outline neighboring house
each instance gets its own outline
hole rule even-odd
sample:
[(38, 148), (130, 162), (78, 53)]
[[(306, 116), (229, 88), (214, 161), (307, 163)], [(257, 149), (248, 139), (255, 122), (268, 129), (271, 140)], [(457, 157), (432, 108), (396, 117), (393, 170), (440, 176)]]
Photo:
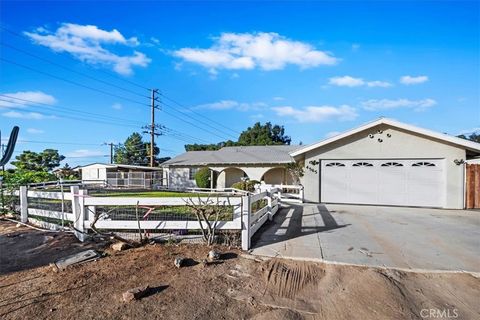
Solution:
[(244, 177), (252, 180), (263, 181), (268, 184), (289, 184), (293, 183), (292, 178), (285, 169), (285, 165), (293, 161), (289, 153), (299, 147), (297, 146), (283, 145), (274, 145), (272, 146), (249, 146), (225, 147), (217, 151), (189, 151), (165, 162), (161, 165), (165, 168), (164, 174), (169, 188), (179, 188), (196, 187), (194, 176), (198, 169), (204, 167), (209, 167), (212, 171), (212, 181), (215, 180), (217, 188), (231, 187), (235, 183), (241, 181)]
[(78, 167), (74, 170), (81, 172), (81, 180), (85, 183), (91, 183), (106, 184), (113, 187), (129, 187), (150, 188), (162, 185), (162, 168), (142, 166), (117, 164), (110, 164), (95, 163)]
[(284, 169), (285, 164), (295, 161), (304, 164), (305, 174), (301, 182), (304, 187), (304, 199), (311, 202), (432, 207), (464, 209), (465, 183), (465, 161), (480, 157), (480, 144), (475, 142), (420, 128), (393, 120), (382, 118), (346, 132), (307, 146), (276, 146), (230, 147), (215, 151), (201, 151), (185, 153), (164, 163), (166, 176), (170, 187), (195, 187), (193, 176), (196, 170), (201, 167), (209, 167), (217, 178), (217, 187), (227, 187), (245, 177), (255, 180), (263, 181), (268, 184), (291, 183), (291, 179)]

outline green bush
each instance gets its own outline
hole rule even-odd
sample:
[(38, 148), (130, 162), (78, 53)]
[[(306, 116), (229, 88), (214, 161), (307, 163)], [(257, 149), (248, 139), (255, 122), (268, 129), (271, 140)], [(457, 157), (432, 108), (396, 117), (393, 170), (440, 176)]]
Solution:
[(197, 187), (202, 188), (210, 188), (211, 184), (211, 176), (210, 169), (208, 168), (202, 168), (198, 170), (194, 177), (196, 182)]
[(245, 181), (241, 181), (233, 184), (232, 187), (233, 188), (247, 191), (251, 192), (255, 191), (255, 185), (260, 183), (259, 181), (255, 180), (249, 180)]

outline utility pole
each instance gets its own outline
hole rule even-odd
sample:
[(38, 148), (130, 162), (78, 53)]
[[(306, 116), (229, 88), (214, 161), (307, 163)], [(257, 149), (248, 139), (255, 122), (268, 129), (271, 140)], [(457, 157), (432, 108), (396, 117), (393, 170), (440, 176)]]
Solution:
[(154, 167), (154, 150), (155, 130), (155, 108), (157, 107), (155, 104), (157, 100), (156, 95), (158, 93), (158, 89), (151, 89), (151, 123), (150, 132), (151, 136), (150, 151), (150, 167)]
[(114, 154), (113, 149), (114, 151), (113, 147), (117, 145), (111, 142), (109, 143), (107, 143), (106, 142), (102, 145), (106, 145), (110, 146), (110, 164), (113, 164), (113, 158)]

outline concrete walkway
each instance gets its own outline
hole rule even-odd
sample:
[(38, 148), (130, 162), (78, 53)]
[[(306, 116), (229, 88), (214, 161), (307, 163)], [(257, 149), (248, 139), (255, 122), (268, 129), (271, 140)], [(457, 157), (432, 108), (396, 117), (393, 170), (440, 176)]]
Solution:
[(252, 254), (293, 258), (319, 259), (336, 262), (415, 269), (461, 270), (480, 272), (480, 211), (475, 211), (367, 206), (303, 204), (305, 205), (285, 205), (271, 222), (267, 222), (252, 239), (253, 247)]

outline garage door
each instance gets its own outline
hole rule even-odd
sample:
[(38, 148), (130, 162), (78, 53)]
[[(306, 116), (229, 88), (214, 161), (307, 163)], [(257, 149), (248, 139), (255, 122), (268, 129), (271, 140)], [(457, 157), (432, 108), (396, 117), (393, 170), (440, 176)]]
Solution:
[(383, 160), (321, 160), (321, 202), (332, 203), (370, 204), (408, 206), (444, 207), (445, 199), (445, 182), (443, 164), (443, 159), (410, 159), (406, 160), (390, 159)]

